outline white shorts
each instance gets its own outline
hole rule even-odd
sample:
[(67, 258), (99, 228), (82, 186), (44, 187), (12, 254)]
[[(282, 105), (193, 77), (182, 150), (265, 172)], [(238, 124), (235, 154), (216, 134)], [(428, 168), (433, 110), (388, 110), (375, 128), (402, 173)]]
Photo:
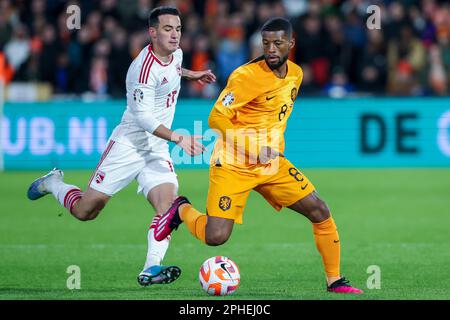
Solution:
[(109, 196), (112, 196), (127, 186), (135, 178), (139, 184), (138, 193), (142, 193), (146, 197), (151, 189), (163, 183), (171, 183), (175, 185), (175, 193), (178, 189), (178, 182), (174, 167), (168, 151), (159, 151), (139, 150), (123, 144), (110, 140), (106, 147), (98, 164), (91, 177), (88, 186)]

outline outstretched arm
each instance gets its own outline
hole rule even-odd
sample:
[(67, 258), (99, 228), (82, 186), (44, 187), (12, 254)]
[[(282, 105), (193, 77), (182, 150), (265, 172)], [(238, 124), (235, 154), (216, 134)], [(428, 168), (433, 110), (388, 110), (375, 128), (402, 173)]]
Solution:
[(196, 135), (191, 136), (187, 135), (180, 135), (161, 124), (153, 131), (153, 135), (154, 135), (165, 140), (174, 142), (178, 145), (191, 156), (199, 155), (205, 151), (205, 146), (201, 142), (196, 140), (202, 139), (202, 136)]
[(201, 84), (207, 84), (212, 83), (216, 81), (216, 77), (212, 72), (210, 69), (202, 71), (193, 71), (188, 69), (182, 68), (182, 77), (183, 77), (189, 80), (196, 81)]
[(201, 142), (196, 140), (201, 139), (201, 136), (180, 135), (166, 127), (152, 114), (152, 107), (155, 103), (155, 86), (153, 81), (148, 84), (137, 84), (133, 92), (134, 98), (129, 105), (131, 111), (140, 127), (144, 130), (156, 136), (165, 140), (174, 142), (179, 145), (182, 149), (190, 155), (193, 156), (200, 154), (206, 149)]

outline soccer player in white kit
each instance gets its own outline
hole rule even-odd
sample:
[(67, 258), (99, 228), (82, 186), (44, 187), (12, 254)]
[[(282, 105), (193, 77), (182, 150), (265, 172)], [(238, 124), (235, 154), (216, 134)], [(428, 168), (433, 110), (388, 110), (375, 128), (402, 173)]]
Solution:
[(139, 185), (138, 192), (143, 194), (155, 209), (156, 213), (148, 232), (148, 248), (146, 261), (143, 270), (138, 276), (138, 283), (144, 286), (159, 283), (170, 283), (179, 277), (181, 270), (176, 266), (162, 266), (161, 263), (168, 248), (170, 236), (160, 243), (154, 239), (154, 227), (159, 218), (170, 206), (178, 192), (178, 182), (169, 152), (168, 141), (176, 142), (189, 155), (194, 156), (202, 153), (205, 149), (198, 136), (182, 136), (170, 130), (180, 89), (181, 76), (204, 83), (213, 83), (216, 79), (211, 70), (201, 71), (193, 71), (182, 68), (183, 53), (179, 46), (181, 31), (180, 13), (176, 8), (166, 7), (159, 7), (152, 10), (149, 17), (149, 32), (152, 43), (144, 48), (129, 67), (126, 78), (127, 106), (120, 123), (114, 130), (84, 193), (76, 186), (63, 183), (63, 172), (55, 168), (46, 175), (34, 181), (28, 189), (28, 199), (35, 200), (50, 193), (80, 221), (94, 220), (112, 196), (136, 179)]

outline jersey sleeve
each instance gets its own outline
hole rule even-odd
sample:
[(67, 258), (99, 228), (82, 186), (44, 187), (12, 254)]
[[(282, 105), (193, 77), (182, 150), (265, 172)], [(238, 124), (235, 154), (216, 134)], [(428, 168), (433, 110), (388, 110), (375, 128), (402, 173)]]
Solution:
[(131, 104), (130, 108), (139, 126), (149, 133), (153, 133), (160, 124), (161, 126), (161, 122), (154, 117), (152, 113), (152, 110), (155, 105), (155, 98), (156, 82), (151, 76), (147, 84), (137, 83), (134, 88), (133, 93), (133, 101)]
[(301, 67), (299, 67), (299, 74), (298, 79), (297, 88), (300, 88), (301, 85), (303, 80), (303, 71)]
[(235, 114), (238, 109), (244, 106), (257, 97), (259, 94), (258, 86), (254, 78), (248, 70), (242, 69), (237, 69), (231, 74), (225, 87), (219, 96), (214, 106), (215, 109), (226, 116), (231, 119)]

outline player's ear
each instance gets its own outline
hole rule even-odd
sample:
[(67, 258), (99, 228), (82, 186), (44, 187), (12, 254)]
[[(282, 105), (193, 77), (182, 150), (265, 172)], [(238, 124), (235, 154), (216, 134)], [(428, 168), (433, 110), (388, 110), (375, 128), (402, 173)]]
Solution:
[(156, 38), (156, 33), (157, 31), (155, 27), (149, 27), (148, 30), (149, 34), (152, 39), (155, 38)]
[(295, 47), (295, 39), (296, 38), (292, 37), (289, 42), (289, 50), (290, 50)]

